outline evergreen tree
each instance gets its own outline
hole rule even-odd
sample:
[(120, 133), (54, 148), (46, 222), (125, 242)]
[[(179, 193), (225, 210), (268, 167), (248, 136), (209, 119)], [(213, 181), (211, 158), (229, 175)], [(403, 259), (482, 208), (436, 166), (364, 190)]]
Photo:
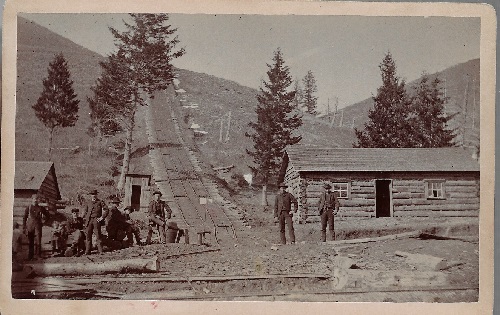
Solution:
[(36, 117), (49, 129), (49, 147), (48, 152), (50, 157), (51, 155), (53, 138), (56, 128), (73, 127), (78, 119), (79, 102), (73, 88), (73, 82), (70, 78), (70, 74), (67, 63), (62, 53), (58, 53), (48, 67), (48, 76), (43, 81), (43, 90), (36, 103), (31, 107), (34, 109)]
[(299, 79), (296, 79), (294, 85), (295, 96), (294, 99), (293, 104), (296, 109), (301, 109), (301, 108), (303, 101), (303, 91), (298, 80)]
[(446, 100), (440, 86), (441, 82), (437, 76), (432, 82), (427, 75), (423, 74), (419, 83), (415, 90), (415, 94), (412, 101), (414, 114), (410, 117), (410, 122), (415, 131), (415, 140), (414, 147), (436, 148), (437, 147), (449, 147), (454, 145), (453, 140), (455, 136), (453, 130), (447, 129), (447, 123), (453, 117), (445, 115), (444, 111), (444, 107)]
[[(122, 32), (110, 27), (118, 50), (115, 58), (125, 65), (121, 68), (128, 81), (127, 86), (130, 90), (123, 93), (124, 100), (122, 117), (128, 118), (128, 121), (124, 120), (121, 125), (125, 129), (126, 135), (124, 153), (120, 177), (117, 188), (121, 191), (124, 187), (125, 175), (128, 171), (133, 137), (134, 117), (137, 106), (147, 104), (143, 94), (152, 98), (155, 91), (166, 89), (173, 79), (174, 75), (172, 60), (181, 56), (185, 53), (185, 49), (174, 50), (179, 42), (177, 35), (172, 38), (177, 29), (168, 24), (169, 14), (130, 14), (133, 24), (125, 23), (126, 31)], [(127, 101), (129, 96), (133, 97), (131, 105)]]
[(317, 98), (315, 94), (317, 90), (316, 80), (311, 70), (309, 70), (306, 75), (302, 80), (304, 88), (303, 90), (302, 103), (305, 108), (307, 113), (315, 115), (318, 112), (316, 111), (317, 105)]
[(368, 115), (370, 120), (364, 126), (364, 130), (359, 130), (355, 127), (355, 131), (358, 141), (355, 147), (379, 147), (383, 148), (398, 147), (411, 147), (414, 142), (414, 132), (408, 118), (411, 110), (411, 101), (405, 90), (405, 81), (400, 79), (396, 74), (396, 66), (391, 54), (387, 53), (379, 67), (381, 71), (382, 80), (382, 84), (377, 90), (377, 95), (373, 97), (375, 107), (370, 110)]
[(253, 129), (253, 133), (245, 133), (254, 141), (254, 151), (247, 150), (247, 152), (253, 159), (256, 166), (250, 167), (256, 176), (263, 184), (263, 204), (267, 206), (266, 190), (270, 180), (278, 174), (285, 148), (289, 145), (293, 145), (297, 143), (301, 140), (301, 136), (295, 136), (293, 132), (302, 125), (302, 118), (294, 104), (295, 90), (291, 89), (292, 79), (289, 73), (289, 69), (285, 64), (281, 51), (278, 49), (274, 54), (272, 65), (268, 64), (268, 72), (267, 70), (268, 81), (263, 81), (261, 86), (259, 95), (257, 95), (258, 104), (256, 109), (257, 121), (248, 124)]

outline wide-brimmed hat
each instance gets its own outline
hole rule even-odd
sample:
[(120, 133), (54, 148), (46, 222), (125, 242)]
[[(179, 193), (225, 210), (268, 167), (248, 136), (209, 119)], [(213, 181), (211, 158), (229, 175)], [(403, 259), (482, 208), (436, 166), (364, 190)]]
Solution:
[(73, 213), (78, 213), (79, 211), (79, 209), (78, 208), (74, 208), (70, 211)]
[(330, 184), (326, 183), (324, 185), (323, 183), (323, 188), (326, 189), (331, 189), (332, 187)]
[(119, 204), (121, 202), (119, 198), (118, 197), (114, 197), (111, 201), (111, 203), (115, 204)]
[(287, 184), (281, 183), (277, 186), (280, 188), (283, 187), (287, 188), (289, 186), (285, 185)]
[(173, 229), (178, 229), (178, 226), (176, 222), (174, 221), (170, 221), (169, 223), (168, 221), (167, 227)]
[(89, 194), (90, 195), (97, 195), (98, 193), (99, 192), (95, 189), (94, 189), (90, 191)]
[(157, 194), (159, 194), (161, 197), (162, 193), (159, 191), (155, 191), (154, 193), (153, 191), (153, 196)]

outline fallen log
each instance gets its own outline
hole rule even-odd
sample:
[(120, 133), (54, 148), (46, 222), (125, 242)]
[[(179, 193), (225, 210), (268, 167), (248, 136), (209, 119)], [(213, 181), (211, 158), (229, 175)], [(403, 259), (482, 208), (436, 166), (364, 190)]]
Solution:
[(24, 269), (32, 274), (39, 276), (70, 275), (98, 275), (116, 273), (157, 272), (160, 267), (159, 261), (157, 257), (149, 259), (140, 259), (142, 258), (99, 262), (85, 263), (53, 263), (31, 264), (25, 265)]
[(446, 259), (429, 255), (421, 254), (414, 254), (400, 251), (396, 251), (395, 254), (397, 256), (404, 257), (409, 265), (413, 266), (418, 270), (423, 270), (438, 271), (443, 269), (448, 266)]

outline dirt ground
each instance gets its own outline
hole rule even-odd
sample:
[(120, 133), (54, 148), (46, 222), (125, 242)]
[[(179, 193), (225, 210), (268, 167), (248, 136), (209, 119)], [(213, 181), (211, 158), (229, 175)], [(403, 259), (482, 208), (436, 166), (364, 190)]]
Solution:
[[(339, 257), (348, 258), (352, 269), (393, 274), (417, 272), (419, 268), (408, 263), (405, 258), (395, 255), (396, 251), (430, 255), (443, 258), (452, 266), (438, 273), (445, 277), (447, 286), (470, 288), (453, 292), (385, 292), (353, 293), (348, 295), (306, 295), (314, 292), (331, 288), (329, 282), (320, 277), (289, 280), (275, 280), (269, 279), (238, 281), (234, 280), (216, 284), (212, 282), (169, 282), (147, 281), (151, 274), (135, 275), (109, 275), (117, 279), (87, 285), (93, 289), (130, 294), (144, 298), (156, 292), (196, 292), (198, 299), (206, 293), (206, 299), (252, 299), (265, 300), (269, 299), (311, 301), (385, 301), (394, 302), (413, 301), (442, 302), (477, 301), (479, 281), (479, 259), (478, 218), (382, 218), (358, 219), (346, 218), (335, 221), (337, 240), (384, 236), (418, 230), (425, 230), (458, 238), (440, 240), (409, 237), (353, 244), (320, 242), (320, 223), (295, 224), (296, 244), (279, 245), (279, 233), (277, 224), (272, 220), (272, 212), (256, 205), (256, 195), (250, 196), (242, 195), (234, 201), (244, 209), (247, 226), (240, 225), (236, 231), (237, 239), (221, 244), (196, 245), (192, 244), (176, 244), (139, 246), (81, 257), (49, 257), (35, 263), (52, 263), (97, 262), (119, 259), (159, 257), (160, 270), (157, 276), (166, 277), (195, 277), (208, 276), (215, 277), (260, 276), (264, 278), (273, 275), (333, 275), (336, 267), (335, 259)], [(277, 290), (281, 288), (282, 297), (253, 294)], [(145, 281), (128, 282), (127, 277), (145, 277)]]

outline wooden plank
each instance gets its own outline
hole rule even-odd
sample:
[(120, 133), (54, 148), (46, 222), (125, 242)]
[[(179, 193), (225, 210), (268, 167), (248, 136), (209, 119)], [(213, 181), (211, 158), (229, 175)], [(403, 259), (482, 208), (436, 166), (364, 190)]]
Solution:
[(370, 238), (353, 239), (334, 241), (328, 241), (325, 243), (332, 245), (353, 244), (364, 243), (373, 242), (377, 242), (389, 240), (399, 239), (406, 238), (415, 237), (421, 234), (421, 231), (411, 231), (413, 232), (408, 232), (390, 235)]
[(405, 206), (403, 205), (394, 207), (395, 210), (404, 211), (424, 210), (441, 211), (445, 212), (448, 211), (472, 210), (478, 210), (479, 208), (479, 204), (476, 205), (472, 204), (440, 204), (438, 205), (411, 205)]
[(448, 204), (474, 204), (479, 205), (480, 200), (478, 199), (480, 198), (463, 198), (459, 199), (452, 199), (440, 200), (418, 199), (399, 199), (393, 200), (393, 204), (396, 206), (407, 205), (405, 206), (414, 205), (430, 205), (437, 204), (435, 205)]
[(479, 217), (479, 210), (473, 210), (451, 211), (424, 211), (420, 210), (406, 211), (399, 211), (395, 208), (394, 213), (394, 217)]
[(445, 183), (445, 190), (448, 194), (449, 191), (450, 193), (453, 192), (457, 193), (462, 192), (468, 193), (469, 192), (476, 192), (480, 189), (479, 188), (478, 186), (456, 186), (450, 185), (447, 183)]

